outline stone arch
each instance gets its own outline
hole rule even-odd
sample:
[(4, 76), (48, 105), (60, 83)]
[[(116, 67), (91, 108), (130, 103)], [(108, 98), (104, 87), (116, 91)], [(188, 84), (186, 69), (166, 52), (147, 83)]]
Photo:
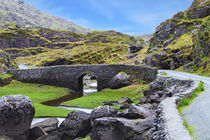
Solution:
[[(97, 74), (91, 71), (86, 71), (82, 72), (78, 75), (76, 79), (77, 79), (78, 90), (81, 92), (83, 92), (83, 79), (85, 75), (90, 74), (94, 76), (97, 80), (97, 84), (99, 79), (99, 78)], [(98, 89), (99, 86), (97, 86), (98, 91), (99, 91), (99, 87)]]

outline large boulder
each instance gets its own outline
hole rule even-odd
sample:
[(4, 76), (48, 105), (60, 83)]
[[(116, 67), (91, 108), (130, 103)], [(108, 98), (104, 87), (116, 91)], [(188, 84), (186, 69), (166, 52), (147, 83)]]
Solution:
[(106, 117), (104, 118), (96, 119), (94, 122), (94, 123), (91, 135), (91, 140), (146, 140), (144, 136), (147, 131), (151, 129), (154, 120), (153, 118), (149, 118), (144, 120), (139, 121), (135, 120), (130, 120), (123, 118), (116, 118), (110, 117)]
[(58, 129), (58, 133), (59, 137), (63, 140), (67, 140), (72, 139), (79, 137), (84, 137), (91, 132), (91, 121), (90, 114), (80, 111), (76, 112), (73, 112), (68, 114), (67, 118), (62, 122)]
[(31, 100), (27, 97), (20, 95), (16, 95), (18, 96), (5, 96), (0, 98), (0, 136), (6, 136), (11, 139), (18, 140), (27, 140), (28, 138), (30, 126), (35, 113), (35, 110)]
[(99, 107), (98, 107), (92, 110), (91, 115), (91, 119), (94, 120), (98, 118), (107, 117), (115, 117), (118, 111), (116, 111), (118, 110), (109, 106), (101, 106)]
[(129, 53), (134, 53), (139, 52), (142, 48), (143, 50), (143, 45), (138, 41), (135, 46), (134, 44), (133, 44), (129, 42), (128, 45), (129, 45), (128, 52)]
[(113, 77), (109, 83), (110, 88), (115, 89), (116, 89), (126, 86), (130, 85), (131, 83), (130, 79), (128, 75), (124, 73), (119, 73), (114, 77)]
[(152, 67), (156, 67), (165, 68), (169, 66), (164, 65), (166, 64), (162, 62), (167, 59), (167, 54), (164, 52), (159, 52), (161, 53), (151, 54), (153, 55), (148, 55), (145, 59), (145, 63), (150, 66)]
[(210, 13), (210, 5), (205, 5), (207, 6), (200, 7), (193, 9), (193, 7), (191, 11), (190, 9), (190, 13), (189, 11), (187, 14), (190, 19), (194, 19), (207, 17)]

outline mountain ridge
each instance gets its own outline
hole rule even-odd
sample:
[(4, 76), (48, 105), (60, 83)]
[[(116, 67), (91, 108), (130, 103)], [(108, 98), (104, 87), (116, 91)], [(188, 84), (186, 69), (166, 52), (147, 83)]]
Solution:
[(78, 25), (73, 22), (60, 17), (49, 15), (51, 14), (47, 14), (36, 8), (35, 7), (28, 4), (23, 0), (1, 0), (0, 3), (0, 26), (4, 26), (6, 22), (7, 23), (12, 23), (16, 22), (19, 27), (30, 28), (41, 28), (39, 27), (45, 28), (49, 28), (59, 30), (68, 30), (74, 32), (81, 33), (85, 33), (90, 32), (90, 29), (84, 28)]

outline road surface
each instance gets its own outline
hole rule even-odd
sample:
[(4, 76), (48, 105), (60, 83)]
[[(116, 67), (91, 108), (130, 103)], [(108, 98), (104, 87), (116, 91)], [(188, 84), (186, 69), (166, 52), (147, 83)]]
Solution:
[(210, 140), (210, 78), (187, 73), (174, 71), (163, 70), (159, 70), (159, 72), (164, 72), (168, 73), (168, 76), (174, 77), (180, 79), (189, 79), (203, 81), (205, 84), (205, 91), (198, 97), (194, 100), (193, 104), (186, 108), (183, 112), (183, 116), (186, 117), (187, 120), (190, 125), (194, 126), (195, 132), (194, 136), (198, 138), (200, 140)]

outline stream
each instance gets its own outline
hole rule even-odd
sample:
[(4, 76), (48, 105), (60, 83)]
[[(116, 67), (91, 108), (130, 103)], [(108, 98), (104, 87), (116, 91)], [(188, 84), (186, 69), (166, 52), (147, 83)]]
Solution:
[[(57, 108), (61, 108), (69, 110), (83, 111), (87, 113), (91, 113), (92, 109), (82, 108), (78, 107), (62, 106), (60, 104), (67, 101), (79, 98), (83, 96), (86, 96), (92, 93), (97, 92), (97, 80), (92, 77), (91, 75), (88, 75), (83, 78), (83, 84), (84, 90), (83, 88), (83, 93), (77, 93), (75, 94), (71, 93), (67, 95), (57, 99), (45, 102), (43, 104), (48, 106), (52, 106)], [(31, 125), (38, 123), (45, 120), (50, 119), (48, 118), (34, 118)], [(31, 69), (30, 66), (31, 65), (23, 64), (18, 64), (19, 69)], [(60, 126), (61, 122), (65, 120), (64, 118), (56, 118), (59, 120), (59, 124)]]

